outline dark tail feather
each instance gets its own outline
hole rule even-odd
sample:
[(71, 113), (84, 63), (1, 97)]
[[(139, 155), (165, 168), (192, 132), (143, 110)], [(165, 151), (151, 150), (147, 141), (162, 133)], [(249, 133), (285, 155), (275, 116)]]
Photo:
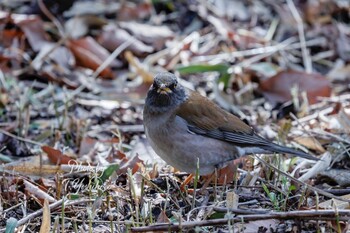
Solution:
[(310, 160), (318, 161), (319, 159), (309, 154), (298, 150), (283, 146), (273, 143), (272, 143), (267, 147), (263, 147), (264, 149), (272, 152), (283, 153), (295, 155), (299, 157), (304, 158)]

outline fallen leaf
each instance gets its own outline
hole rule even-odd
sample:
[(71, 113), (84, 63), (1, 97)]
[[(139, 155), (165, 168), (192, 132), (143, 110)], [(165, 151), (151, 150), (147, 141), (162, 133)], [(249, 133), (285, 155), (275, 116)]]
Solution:
[[(58, 173), (70, 172), (74, 163), (72, 163), (68, 165), (63, 165), (59, 166), (55, 165), (38, 165), (40, 162), (39, 154), (38, 156), (32, 156), (29, 161), (17, 161), (4, 165), (3, 168), (6, 171), (20, 173), (18, 174), (30, 176), (41, 177), (56, 175)], [(64, 167), (62, 169), (62, 166), (66, 166)]]
[(348, 28), (348, 27), (338, 23), (339, 35), (336, 41), (337, 50), (340, 57), (341, 58), (345, 61), (348, 62), (350, 61), (350, 36), (347, 35), (349, 29)]
[(278, 73), (270, 78), (261, 82), (260, 85), (260, 89), (266, 98), (272, 103), (283, 103), (292, 99), (291, 90), (292, 86), (297, 86), (300, 93), (304, 90), (307, 94), (308, 100), (311, 105), (317, 102), (317, 97), (329, 97), (331, 94), (331, 88), (330, 81), (325, 77), (320, 74), (316, 73), (309, 74), (304, 72), (291, 70), (289, 71), (282, 71)]
[[(236, 178), (237, 164), (241, 162), (243, 158), (229, 162), (224, 168), (218, 169), (217, 174), (217, 184), (224, 185), (230, 183), (232, 183)], [(211, 178), (211, 175), (207, 175), (202, 177), (205, 180)]]
[(10, 42), (11, 47), (15, 38), (21, 40), (22, 36), (24, 35), (31, 47), (37, 53), (45, 43), (49, 42), (48, 37), (44, 29), (44, 24), (42, 20), (36, 15), (15, 14), (7, 13), (9, 12), (0, 11), (0, 19), (4, 19), (7, 29), (4, 30), (2, 34), (2, 41), (7, 48)]
[[(100, 15), (109, 14), (111, 15), (116, 13), (119, 8), (120, 10), (120, 3), (118, 2), (90, 1), (74, 1), (74, 5), (68, 10), (64, 12), (64, 16), (67, 17), (74, 17), (82, 15)], [(65, 1), (68, 2), (70, 1)]]
[[(94, 138), (88, 137), (84, 137), (81, 142), (79, 152), (79, 157), (90, 153), (93, 149), (97, 143), (110, 144), (110, 145), (113, 144), (119, 143), (119, 139), (114, 137), (114, 138), (109, 139), (105, 140), (99, 140)], [(121, 159), (125, 157), (125, 155), (121, 157), (120, 156), (118, 153), (118, 159)]]
[(32, 62), (32, 66), (35, 70), (40, 71), (44, 63), (48, 61), (48, 60), (52, 60), (54, 64), (60, 66), (61, 69), (69, 70), (70, 72), (70, 69), (75, 63), (74, 57), (70, 50), (63, 46), (59, 46), (56, 44), (47, 42), (42, 45), (39, 52), (35, 58)]
[(136, 73), (142, 77), (144, 84), (149, 84), (149, 87), (153, 82), (153, 80), (154, 74), (149, 72), (140, 62), (130, 51), (126, 51), (125, 54), (125, 56), (129, 63), (129, 65), (133, 66), (136, 70)]
[(304, 146), (309, 149), (314, 150), (318, 152), (323, 153), (325, 152), (325, 150), (322, 146), (318, 140), (312, 137), (307, 136), (304, 136), (300, 137), (294, 138), (294, 141)]
[(269, 232), (267, 229), (274, 231), (273, 228), (275, 228), (280, 222), (279, 220), (273, 219), (266, 219), (264, 220), (251, 221), (248, 223), (236, 223), (235, 226), (236, 231), (233, 232), (235, 233), (244, 232), (248, 233), (249, 232)]
[(148, 1), (140, 2), (136, 4), (132, 2), (128, 1), (122, 1), (120, 7), (117, 12), (117, 20), (120, 21), (124, 21), (139, 20), (144, 19), (151, 16), (152, 11), (153, 7), (150, 1)]
[(95, 15), (79, 15), (77, 16), (72, 18), (67, 21), (64, 26), (65, 26), (65, 31), (68, 37), (75, 39), (85, 36), (89, 33), (91, 28), (95, 29), (100, 28), (107, 24), (107, 21), (104, 19)]
[(37, 16), (33, 15), (30, 15), (26, 18), (22, 20), (18, 20), (17, 24), (25, 34), (26, 38), (34, 51), (39, 52), (42, 47), (45, 44), (49, 42), (48, 38), (44, 29), (44, 24), (42, 20)]
[(45, 199), (44, 202), (43, 210), (42, 221), (40, 228), (40, 229), (39, 233), (43, 233), (50, 232), (51, 222), (51, 216), (50, 212), (49, 203), (47, 199)]
[(170, 221), (170, 220), (167, 216), (164, 210), (161, 210), (160, 214), (159, 214), (156, 222), (159, 223), (169, 223)]
[(320, 173), (320, 175), (325, 176), (331, 179), (336, 182), (339, 186), (344, 187), (346, 187), (350, 185), (350, 174), (348, 169), (332, 169), (328, 170), (324, 170), (324, 171)]
[(61, 151), (48, 146), (42, 146), (42, 150), (46, 153), (48, 157), (51, 162), (57, 165), (66, 164), (71, 164), (76, 163), (75, 159), (72, 158), (62, 153)]
[(130, 32), (130, 34), (134, 36), (144, 42), (150, 44), (152, 44), (154, 49), (159, 50), (163, 48), (166, 41), (166, 40), (171, 38), (174, 36), (174, 32), (170, 30), (167, 26), (156, 26), (134, 22), (120, 22), (119, 25), (124, 29)]
[[(68, 41), (67, 45), (74, 55), (76, 60), (77, 65), (84, 67), (89, 68), (95, 71), (110, 55), (110, 54), (107, 50), (97, 43), (94, 39), (90, 37), (74, 40), (72, 39)], [(109, 78), (109, 79), (114, 77), (110, 65), (100, 72), (100, 76), (104, 78)]]
[(126, 174), (128, 169), (131, 169), (133, 174), (137, 172), (141, 166), (140, 165), (144, 163), (139, 157), (136, 153), (132, 158), (123, 158), (121, 163), (120, 164), (120, 169), (116, 172), (119, 174)]
[(342, 127), (342, 128), (345, 132), (350, 133), (350, 106), (346, 106), (348, 107), (342, 107), (339, 112), (338, 111), (337, 118), (339, 123)]
[[(329, 199), (331, 200), (324, 201), (318, 204), (319, 209), (320, 208), (327, 209), (334, 209), (336, 206), (336, 209), (342, 210), (343, 209), (350, 209), (349, 202), (347, 202), (343, 201), (334, 199)], [(350, 194), (345, 194), (347, 195), (339, 196), (339, 198), (346, 200), (350, 200)]]
[[(104, 27), (102, 33), (98, 36), (97, 40), (102, 46), (110, 51), (113, 51), (125, 42), (132, 39), (133, 38), (125, 29), (114, 27), (116, 26), (109, 25)], [(139, 56), (143, 56), (147, 54), (151, 53), (155, 50), (150, 46), (137, 39), (133, 40), (135, 41), (126, 49), (129, 50)]]
[(334, 67), (327, 75), (327, 77), (329, 77), (331, 81), (343, 81), (348, 82), (350, 79), (350, 64), (346, 64), (348, 65), (343, 65)]

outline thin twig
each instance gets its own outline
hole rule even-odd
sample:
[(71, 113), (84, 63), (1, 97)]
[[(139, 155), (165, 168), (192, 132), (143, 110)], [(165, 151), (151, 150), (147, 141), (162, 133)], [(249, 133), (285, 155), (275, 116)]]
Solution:
[[(277, 52), (283, 50), (288, 50), (299, 49), (301, 46), (299, 42), (296, 42), (296, 38), (292, 37), (275, 45), (268, 46), (257, 48), (240, 51), (236, 51), (227, 53), (222, 53), (214, 55), (199, 56), (195, 56), (192, 58), (192, 62), (205, 62), (217, 59), (226, 60), (232, 60), (232, 58), (236, 58), (250, 56), (267, 53), (272, 53)], [(306, 46), (313, 46), (322, 44), (326, 43), (324, 38), (315, 38), (317, 39), (313, 39), (306, 42)]]
[(40, 9), (52, 22), (57, 28), (61, 36), (61, 37), (65, 38), (65, 31), (62, 25), (59, 21), (48, 9), (43, 1), (44, 0), (38, 0), (38, 4)]
[(96, 69), (92, 76), (95, 79), (116, 57), (128, 47), (134, 43), (136, 39), (135, 37), (131, 37), (130, 39), (124, 42), (114, 50), (112, 54)]
[(282, 171), (271, 164), (267, 162), (256, 156), (255, 155), (255, 159), (264, 164), (264, 165), (273, 169), (277, 172), (284, 175), (285, 176), (292, 180), (296, 183), (302, 186), (306, 187), (311, 190), (329, 198), (331, 198), (345, 202), (350, 203), (350, 200), (339, 197), (327, 192), (323, 190), (312, 186), (293, 177), (287, 173)]
[(295, 6), (293, 1), (291, 0), (287, 0), (287, 3), (290, 10), (297, 24), (298, 33), (300, 42), (300, 46), (302, 51), (303, 61), (304, 66), (307, 73), (311, 73), (312, 71), (312, 63), (310, 58), (309, 53), (306, 47), (306, 42), (305, 38), (303, 22), (298, 11)]
[[(43, 209), (40, 209), (36, 211), (19, 220), (17, 223), (17, 227), (22, 225), (34, 218), (39, 216), (43, 213)], [(67, 201), (63, 199), (61, 199), (56, 202), (49, 205), (50, 212), (51, 211), (53, 210), (51, 209), (57, 208), (55, 207), (61, 206), (63, 201)]]
[[(272, 211), (268, 210), (256, 209), (239, 209), (233, 208), (217, 207), (213, 207), (213, 209), (217, 212), (227, 213), (228, 212), (235, 214), (247, 215), (258, 214), (266, 214)], [(240, 202), (239, 204), (241, 204)]]
[[(38, 55), (35, 59), (30, 62), (30, 66), (39, 69), (37, 70), (41, 69), (44, 60), (49, 57), (51, 53), (52, 53), (58, 48), (65, 43), (67, 38), (61, 38), (57, 43), (53, 44), (53, 46), (47, 50), (45, 54), (39, 57)], [(38, 64), (38, 67), (36, 67), (36, 64)]]
[(261, 214), (245, 215), (229, 218), (218, 219), (198, 221), (188, 222), (181, 222), (181, 227), (179, 223), (173, 223), (157, 224), (149, 226), (141, 227), (132, 227), (131, 230), (133, 232), (161, 231), (176, 231), (185, 229), (189, 228), (193, 228), (197, 226), (208, 226), (225, 225), (229, 223), (246, 222), (258, 220), (275, 219), (295, 219), (312, 220), (325, 218), (334, 220), (339, 219), (347, 220), (350, 216), (350, 210), (340, 210), (336, 211), (332, 210), (307, 210), (305, 211), (299, 211), (277, 212), (265, 213)]
[(17, 139), (17, 140), (33, 144), (37, 145), (42, 146), (43, 144), (32, 140), (20, 137), (8, 132), (4, 130), (0, 129), (0, 133), (2, 133), (10, 137)]

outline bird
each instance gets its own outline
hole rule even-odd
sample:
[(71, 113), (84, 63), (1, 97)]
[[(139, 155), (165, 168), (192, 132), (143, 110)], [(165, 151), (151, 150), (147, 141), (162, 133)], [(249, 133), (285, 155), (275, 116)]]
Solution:
[(196, 173), (198, 166), (199, 175), (208, 175), (221, 168), (231, 161), (246, 155), (280, 153), (290, 154), (310, 160), (318, 160), (317, 158), (304, 152), (274, 143), (257, 134), (253, 129), (239, 118), (223, 109), (207, 98), (195, 91), (186, 88), (179, 84), (176, 76), (172, 73), (167, 72), (163, 72), (155, 75), (153, 82), (148, 91), (145, 101), (143, 112), (143, 121), (146, 137), (154, 151), (168, 164), (181, 171), (192, 174)]

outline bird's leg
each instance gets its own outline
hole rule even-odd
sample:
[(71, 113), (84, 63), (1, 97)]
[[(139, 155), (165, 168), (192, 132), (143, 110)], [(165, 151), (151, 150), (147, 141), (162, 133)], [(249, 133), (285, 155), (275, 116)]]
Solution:
[[(205, 176), (209, 178), (205, 178), (205, 182), (199, 191), (199, 193), (203, 193), (209, 185), (213, 179), (217, 177), (217, 174), (216, 169), (214, 172), (207, 176)], [(185, 180), (181, 183), (180, 188), (181, 191), (185, 191), (185, 187), (191, 182), (194, 176), (195, 175), (191, 173)], [(190, 192), (193, 192), (193, 190), (190, 190)]]
[(210, 184), (215, 177), (215, 181), (217, 178), (217, 169), (215, 169), (213, 173), (210, 174), (208, 178), (207, 178), (205, 182), (201, 188), (199, 192), (202, 193), (203, 193)]
[(186, 186), (190, 183), (194, 176), (192, 173), (190, 174), (189, 175), (182, 183), (181, 182), (180, 189), (181, 191), (185, 191), (185, 186)]

